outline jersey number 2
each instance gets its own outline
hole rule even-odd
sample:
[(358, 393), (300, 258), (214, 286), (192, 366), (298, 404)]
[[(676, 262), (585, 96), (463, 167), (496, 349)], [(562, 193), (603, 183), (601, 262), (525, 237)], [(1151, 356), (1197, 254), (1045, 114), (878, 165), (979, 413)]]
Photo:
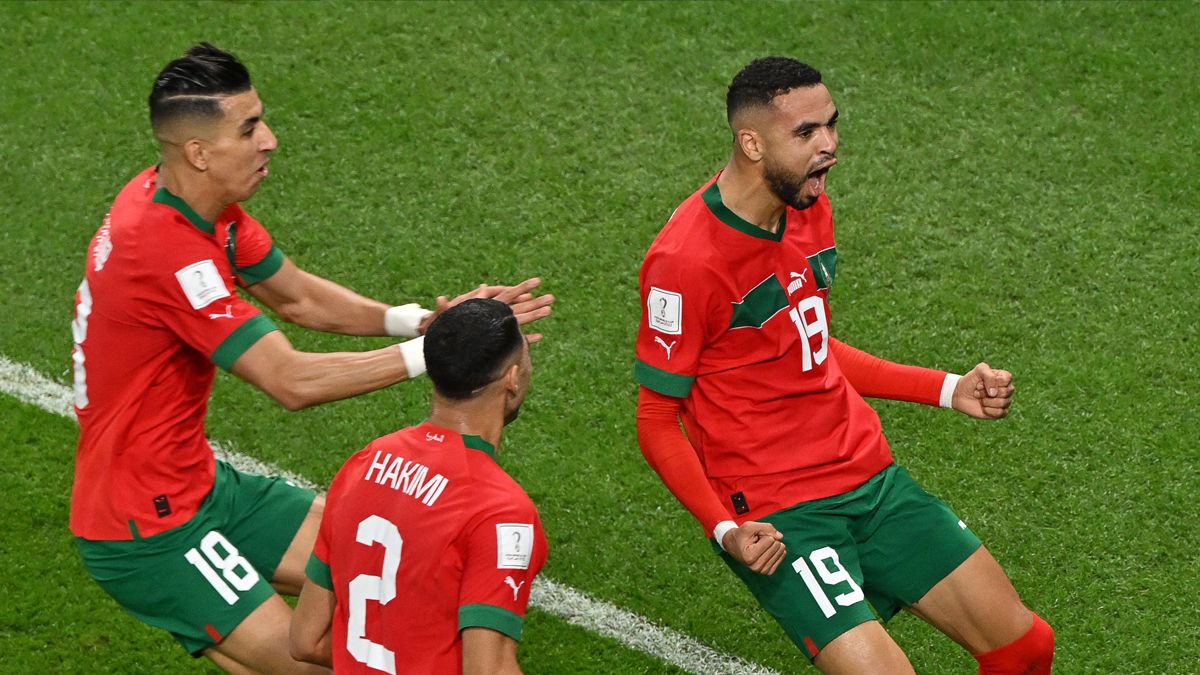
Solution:
[(364, 574), (357, 575), (349, 584), (350, 596), (347, 631), (347, 650), (358, 661), (371, 667), (394, 675), (396, 671), (394, 652), (365, 638), (366, 603), (370, 600), (386, 605), (396, 597), (396, 577), (400, 560), (403, 540), (396, 526), (391, 522), (377, 515), (371, 515), (359, 523), (356, 535), (356, 542), (369, 546), (378, 543), (384, 546), (384, 559), (380, 576)]

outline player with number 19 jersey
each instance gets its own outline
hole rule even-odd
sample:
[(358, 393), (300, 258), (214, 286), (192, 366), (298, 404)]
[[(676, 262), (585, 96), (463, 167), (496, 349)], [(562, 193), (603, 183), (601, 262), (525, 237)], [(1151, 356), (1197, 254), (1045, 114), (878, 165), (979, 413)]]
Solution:
[(636, 344), (635, 380), (661, 394), (683, 399), (681, 415), (691, 446), (696, 450), (712, 488), (741, 524), (799, 503), (843, 493), (861, 485), (893, 462), (877, 415), (848, 382), (831, 353), (828, 295), (837, 268), (831, 207), (824, 193), (805, 211), (788, 206), (775, 234), (743, 220), (724, 205), (715, 177), (681, 204), (650, 247), (639, 275), (643, 313)]
[(336, 601), (332, 622), (334, 672), (460, 672), (462, 667), (461, 629), (486, 627), (519, 641), (533, 580), (545, 563), (548, 545), (535, 506), (519, 485), (494, 462), (494, 447), (481, 439), (425, 423), (377, 439), (347, 461), (332, 482), (314, 550), (306, 572), (311, 581), (334, 593)]

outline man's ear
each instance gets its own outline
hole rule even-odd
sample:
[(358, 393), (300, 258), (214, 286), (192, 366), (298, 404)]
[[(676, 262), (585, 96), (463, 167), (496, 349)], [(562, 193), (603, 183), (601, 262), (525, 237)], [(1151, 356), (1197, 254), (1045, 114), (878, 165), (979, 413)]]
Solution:
[(765, 149), (764, 140), (757, 130), (750, 128), (739, 128), (735, 134), (735, 142), (738, 147), (745, 156), (752, 161), (756, 162), (761, 161), (765, 154)]
[(520, 383), (519, 368), (520, 364), (517, 362), (509, 366), (506, 370), (504, 378), (505, 380), (505, 386), (509, 393), (514, 394), (518, 392)]
[(197, 170), (202, 172), (207, 170), (209, 161), (209, 155), (207, 147), (204, 141), (198, 138), (192, 138), (183, 143), (182, 149), (183, 153), (186, 160)]

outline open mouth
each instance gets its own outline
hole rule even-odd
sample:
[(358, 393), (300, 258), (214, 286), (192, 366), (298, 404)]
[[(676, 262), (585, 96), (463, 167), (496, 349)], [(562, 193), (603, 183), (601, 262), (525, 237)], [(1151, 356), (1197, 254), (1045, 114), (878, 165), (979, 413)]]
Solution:
[(827, 173), (833, 164), (831, 163), (808, 174), (805, 184), (809, 191), (814, 197), (824, 193), (825, 189), (825, 181)]
[(265, 178), (269, 173), (266, 161), (265, 163), (257, 169), (255, 173)]

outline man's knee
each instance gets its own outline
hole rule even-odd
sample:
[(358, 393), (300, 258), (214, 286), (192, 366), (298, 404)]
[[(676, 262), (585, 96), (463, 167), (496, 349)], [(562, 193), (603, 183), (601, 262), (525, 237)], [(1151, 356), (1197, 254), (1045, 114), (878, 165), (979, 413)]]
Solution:
[(980, 675), (1048, 675), (1051, 671), (1055, 643), (1053, 629), (1040, 617), (1034, 612), (1032, 625), (1028, 631), (1014, 642), (987, 653), (974, 655), (978, 662)]

